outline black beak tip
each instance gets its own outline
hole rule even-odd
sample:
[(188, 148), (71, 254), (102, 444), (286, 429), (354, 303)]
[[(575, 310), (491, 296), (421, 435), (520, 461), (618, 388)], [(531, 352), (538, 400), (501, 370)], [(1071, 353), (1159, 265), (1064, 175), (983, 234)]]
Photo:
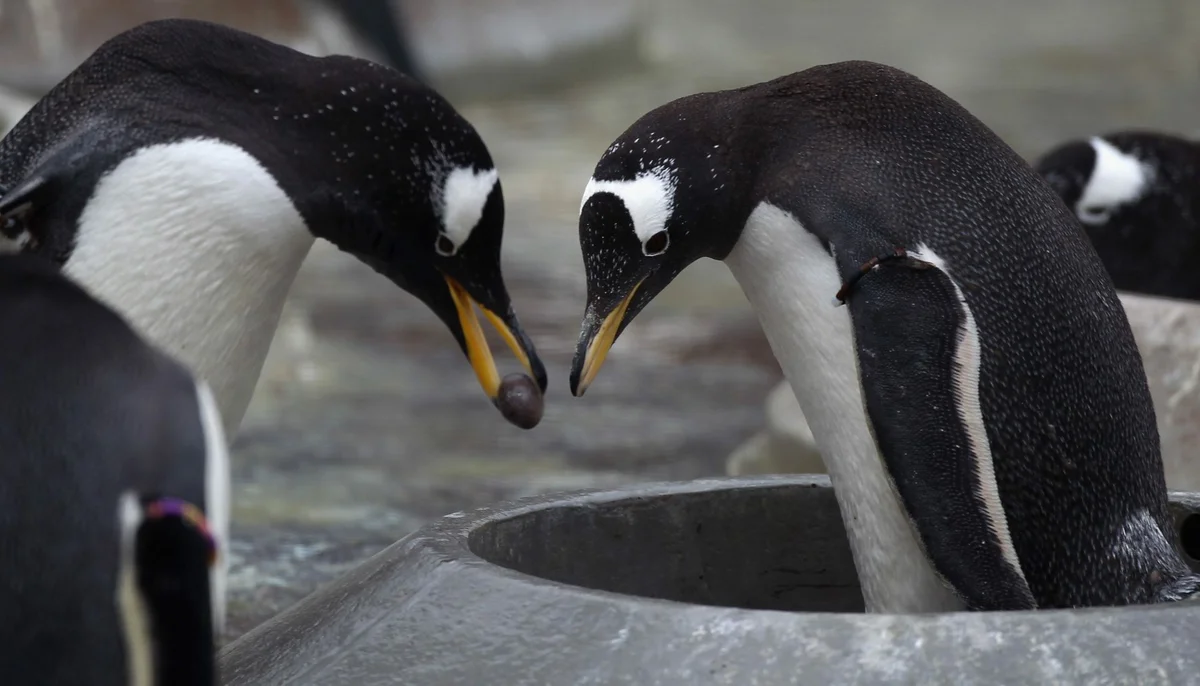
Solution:
[(532, 341), (521, 326), (515, 315), (510, 308), (509, 313), (505, 319), (505, 323), (517, 339), (518, 343), (525, 353), (532, 376), (543, 396), (548, 388), (548, 377), (545, 366), (537, 352), (536, 348)]
[(586, 389), (580, 388), (581, 372), (581, 365), (573, 365), (569, 379), (569, 385), (572, 396), (577, 397), (582, 397)]
[(544, 364), (538, 356), (531, 357), (531, 366), (535, 380), (542, 395), (545, 395), (548, 387), (548, 376)]

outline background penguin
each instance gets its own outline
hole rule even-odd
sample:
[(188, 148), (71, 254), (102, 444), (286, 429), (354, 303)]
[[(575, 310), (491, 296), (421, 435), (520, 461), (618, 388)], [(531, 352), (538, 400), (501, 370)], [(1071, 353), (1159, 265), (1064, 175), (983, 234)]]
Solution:
[(178, 364), (144, 343), (118, 315), (93, 299), (42, 259), (8, 255), (0, 257), (0, 404), (0, 550), (0, 682), (8, 686), (39, 684), (103, 686), (136, 684), (207, 685), (215, 683), (214, 642), (224, 620), (229, 514), (229, 476), (225, 440), (211, 393)]
[(498, 399), (501, 381), (471, 303), (478, 304), (544, 391), (545, 369), (514, 314), (499, 265), (505, 208), (500, 184), (487, 148), (474, 129), (438, 93), (390, 68), (346, 56), (316, 58), (237, 30), (199, 21), (167, 20), (146, 23), (109, 40), (34, 106), (0, 144), (0, 214), (6, 247), (50, 259), (98, 298), (119, 310), (141, 333), (186, 364), (213, 387), (229, 434), (235, 433), (251, 397), (292, 282), (315, 237), (328, 239), (422, 300), (444, 321), (468, 356), (487, 395)]
[(1190, 140), (1160, 133), (1130, 130), (1065, 143), (1036, 160), (1035, 167), (1079, 219), (1118, 289), (1152, 295), (1200, 300), (1200, 272), (1195, 266), (1200, 258), (1200, 145)]
[(588, 287), (586, 312), (571, 376), (572, 393), (580, 396), (595, 377), (611, 344), (643, 307), (689, 264), (703, 256), (726, 261), (752, 304), (809, 421), (835, 486), (870, 610), (896, 612), (967, 608), (987, 611), (1170, 601), (1193, 593), (1200, 583), (1175, 550), (1153, 409), (1140, 357), (1113, 285), (1072, 216), (1025, 162), (970, 113), (935, 88), (902, 71), (864, 61), (826, 65), (744, 88), (683, 97), (643, 115), (604, 152), (583, 194), (579, 228)]

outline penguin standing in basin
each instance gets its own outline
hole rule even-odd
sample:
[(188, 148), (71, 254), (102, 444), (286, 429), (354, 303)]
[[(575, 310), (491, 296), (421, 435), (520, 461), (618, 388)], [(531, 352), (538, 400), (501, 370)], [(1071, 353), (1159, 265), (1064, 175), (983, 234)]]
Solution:
[(234, 29), (199, 21), (174, 19), (147, 23), (110, 39), (42, 99), (0, 143), (0, 239), (0, 248), (46, 257), (212, 386), (230, 436), (237, 430), (253, 392), (291, 284), (315, 237), (330, 240), (427, 304), (451, 330), (493, 402), (501, 397), (501, 380), (473, 308), (478, 304), (544, 392), (546, 370), (513, 311), (499, 265), (505, 211), (500, 183), (488, 150), (472, 126), (434, 91), (388, 67), (345, 56), (316, 58)]
[(1066, 142), (1043, 155), (1034, 165), (1079, 219), (1119, 290), (1158, 296), (1200, 300), (1200, 272), (1195, 266), (1200, 258), (1200, 144), (1181, 137), (1156, 132), (1128, 130)]
[(117, 686), (138, 685), (209, 686), (215, 683), (214, 644), (224, 622), (229, 516), (229, 468), (220, 416), (210, 392), (180, 365), (142, 341), (118, 315), (89, 296), (46, 261), (26, 256), (0, 255), (0, 412), (0, 550), (0, 683), (7, 685)]
[(643, 115), (605, 151), (583, 193), (579, 230), (587, 280), (587, 305), (569, 383), (577, 397), (592, 383), (610, 347), (639, 311), (692, 262), (704, 256), (725, 261), (747, 295), (809, 421), (837, 494), (869, 610), (887, 612), (1053, 608), (1176, 600), (1194, 593), (1200, 584), (1174, 547), (1153, 407), (1138, 350), (1111, 281), (1070, 214), (1032, 169), (982, 123), (946, 95), (907, 73), (868, 61), (829, 64), (745, 88), (686, 96)]

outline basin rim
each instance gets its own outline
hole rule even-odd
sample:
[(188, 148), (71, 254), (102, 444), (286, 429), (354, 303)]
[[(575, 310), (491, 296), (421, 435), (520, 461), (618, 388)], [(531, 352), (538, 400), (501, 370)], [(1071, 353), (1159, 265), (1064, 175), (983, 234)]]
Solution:
[[(904, 673), (953, 675), (958, 683), (988, 683), (987, 677), (1006, 674), (1015, 679), (1124, 675), (1144, 683), (1177, 683), (1200, 666), (1193, 636), (1200, 625), (1200, 602), (1120, 607), (1000, 612), (963, 612), (903, 615), (765, 610), (701, 605), (590, 589), (532, 576), (483, 560), (469, 549), (470, 533), (490, 524), (556, 507), (607, 506), (620, 502), (729, 490), (793, 488), (832, 488), (826, 475), (759, 475), (638, 484), (609, 489), (538, 495), (443, 516), (402, 539), (227, 646), (219, 654), (224, 683), (240, 685), (320, 673), (324, 683), (355, 683), (324, 680), (331, 664), (362, 663), (355, 651), (376, 655), (394, 650), (392, 673), (401, 665), (414, 671), (405, 683), (428, 683), (417, 676), (436, 668), (442, 677), (478, 667), (441, 667), (445, 643), (475, 646), (495, 639), (496, 628), (455, 619), (456, 612), (479, 621), (479, 607), (495, 613), (495, 624), (523, 646), (555, 643), (568, 630), (591, 664), (605, 664), (608, 681), (570, 683), (639, 683), (619, 675), (639, 667), (653, 670), (661, 684), (687, 683), (697, 658), (729, 660), (730, 674), (746, 680), (784, 674), (783, 669), (805, 668), (812, 677), (867, 671), (864, 654), (888, 655), (888, 662)], [(488, 673), (526, 683), (533, 667), (576, 658), (533, 650), (513, 653)], [(642, 645), (608, 645), (611, 632), (586, 617), (620, 618), (623, 626), (653, 627)], [(387, 625), (386, 638), (372, 637), (365, 648), (361, 626)], [(770, 664), (749, 661), (750, 651), (787, 653)], [(1193, 508), (1200, 506), (1199, 494), (1171, 493), (1171, 500)], [(280, 663), (266, 670), (259, 663), (279, 659)]]

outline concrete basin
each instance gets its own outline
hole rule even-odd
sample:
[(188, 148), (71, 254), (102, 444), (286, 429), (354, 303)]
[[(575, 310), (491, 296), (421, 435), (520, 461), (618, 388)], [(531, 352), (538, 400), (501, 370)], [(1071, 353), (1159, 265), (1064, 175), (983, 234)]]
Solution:
[[(642, 485), (621, 490), (540, 497), (447, 516), (405, 538), (225, 648), (220, 657), (224, 684), (421, 685), (527, 685), (867, 684), (1186, 683), (1200, 670), (1195, 634), (1200, 624), (1200, 603), (1063, 611), (866, 616), (833, 492), (825, 476), (781, 476)], [(1200, 557), (1200, 495), (1174, 493), (1172, 506), (1185, 551)]]

